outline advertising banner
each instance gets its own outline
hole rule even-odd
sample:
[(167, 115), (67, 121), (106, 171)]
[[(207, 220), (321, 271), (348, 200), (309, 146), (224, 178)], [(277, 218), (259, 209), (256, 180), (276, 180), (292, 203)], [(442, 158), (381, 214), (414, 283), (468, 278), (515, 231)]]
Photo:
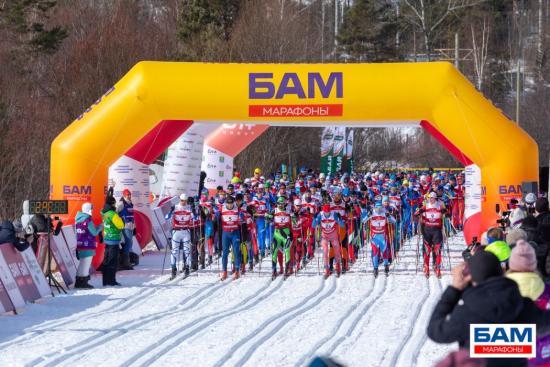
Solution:
[(334, 134), (333, 127), (324, 127), (321, 137), (321, 172), (325, 174), (329, 173), (330, 169), (332, 154), (332, 150), (334, 141), (333, 140)]
[(51, 291), (44, 274), (33, 252), (31, 246), (24, 251), (20, 253), (26, 265), (30, 272), (36, 286), (41, 296), (44, 297), (50, 295)]
[(14, 307), (10, 299), (6, 289), (0, 278), (0, 313), (15, 311)]
[(204, 143), (203, 153), (202, 170), (206, 172), (205, 188), (209, 190), (213, 190), (220, 185), (225, 188), (231, 181), (233, 173), (233, 159), (258, 137), (267, 130), (269, 126), (258, 124), (254, 125), (246, 124), (224, 124), (208, 136)]
[(204, 142), (206, 136), (219, 127), (217, 124), (207, 124), (195, 123), (170, 146), (164, 163), (163, 178), (163, 182), (161, 192), (161, 198), (175, 196), (185, 193), (189, 196), (194, 196), (198, 194), (199, 185)]
[(346, 127), (334, 127), (334, 138), (332, 159), (330, 172), (335, 173), (341, 171), (343, 166), (343, 163), (345, 156), (346, 137), (345, 139)]
[(78, 267), (79, 260), (76, 257), (76, 246), (77, 248), (76, 240), (76, 236), (74, 228), (72, 225), (68, 225), (70, 226), (64, 226), (63, 225), (61, 234), (67, 246), (72, 259), (76, 267)]
[(55, 236), (51, 235), (50, 238), (50, 244), (53, 258), (57, 264), (58, 269), (62, 276), (64, 283), (68, 286), (74, 283), (76, 275), (76, 268), (71, 258), (66, 244), (65, 244), (62, 236)]
[[(8, 295), (12, 305), (12, 308), (18, 309), (24, 307), (25, 303), (25, 300), (11, 271), (6, 260), (4, 259), (3, 252), (0, 252), (0, 280), (3, 286), (3, 288)], [(7, 303), (2, 302), (4, 308), (6, 308)], [(0, 245), (0, 247), (7, 246), (12, 246), (10, 245)], [(9, 311), (9, 305), (8, 308)]]
[(33, 277), (23, 258), (15, 247), (10, 244), (0, 245), (0, 251), (5, 262), (23, 297), (26, 302), (33, 302), (42, 297), (37, 287), (34, 282)]
[(482, 195), (481, 178), (481, 170), (477, 165), (473, 164), (465, 167), (465, 180), (464, 184), (465, 192), (465, 210), (464, 214), (465, 220), (471, 217), (476, 214), (481, 212)]
[(353, 128), (349, 128), (348, 130), (347, 128), (346, 145), (346, 165), (347, 173), (350, 174), (352, 173), (354, 169), (353, 150), (354, 132)]
[[(109, 186), (114, 187), (114, 196), (119, 200), (122, 196), (123, 189), (130, 189), (132, 196), (132, 201), (135, 210), (139, 211), (149, 216), (150, 205), (149, 196), (149, 166), (127, 156), (121, 156), (109, 169)], [(96, 208), (99, 210), (102, 208)]]

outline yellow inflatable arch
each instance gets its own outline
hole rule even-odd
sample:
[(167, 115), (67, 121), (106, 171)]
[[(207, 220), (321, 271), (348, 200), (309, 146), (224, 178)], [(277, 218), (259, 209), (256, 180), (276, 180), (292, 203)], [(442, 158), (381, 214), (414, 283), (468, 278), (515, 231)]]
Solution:
[(281, 125), (355, 125), (392, 126), (419, 124), (427, 129), (465, 165), (473, 162), (480, 167), (485, 194), (482, 202), (481, 229), (495, 224), (495, 203), (505, 204), (509, 194), (519, 195), (518, 186), (525, 181), (538, 181), (538, 148), (533, 139), (483, 97), (450, 63), (341, 64), (227, 64), (152, 62), (139, 62), (114, 86), (54, 140), (51, 153), (51, 198), (56, 199), (69, 199), (71, 212), (68, 218), (73, 218), (83, 201), (92, 201), (97, 209), (102, 207), (107, 181), (108, 167), (162, 120), (177, 120), (274, 123)]

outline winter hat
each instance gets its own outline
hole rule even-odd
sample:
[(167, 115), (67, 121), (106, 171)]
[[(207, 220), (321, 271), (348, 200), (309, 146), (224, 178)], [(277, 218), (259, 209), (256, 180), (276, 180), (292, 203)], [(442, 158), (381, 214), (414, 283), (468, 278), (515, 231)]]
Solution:
[(511, 246), (515, 245), (518, 240), (527, 240), (527, 234), (523, 229), (517, 228), (515, 228), (510, 230), (506, 236), (506, 243), (510, 246)]
[(82, 205), (82, 212), (91, 216), (92, 214), (92, 204), (88, 202), (87, 202)]
[(488, 251), (480, 251), (468, 259), (468, 265), (473, 282), (479, 283), (484, 281), (492, 277), (502, 276), (502, 268), (499, 259), (492, 253)]
[(511, 253), (509, 261), (509, 267), (511, 271), (520, 272), (534, 272), (537, 268), (537, 261), (535, 251), (529, 243), (524, 240), (519, 240), (514, 248)]
[(511, 250), (509, 245), (506, 242), (502, 241), (494, 241), (486, 247), (485, 251), (493, 253), (496, 256), (500, 262), (504, 262), (508, 260), (511, 254)]
[(549, 210), (549, 203), (547, 198), (541, 197), (542, 198), (538, 198), (535, 203), (535, 210), (539, 213), (548, 212)]

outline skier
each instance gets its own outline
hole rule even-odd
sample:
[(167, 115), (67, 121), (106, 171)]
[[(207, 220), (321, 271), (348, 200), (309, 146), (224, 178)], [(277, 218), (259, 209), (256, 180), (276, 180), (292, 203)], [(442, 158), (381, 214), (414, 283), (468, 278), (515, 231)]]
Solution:
[(305, 233), (307, 230), (309, 223), (305, 219), (306, 213), (302, 206), (302, 201), (298, 198), (294, 200), (291, 218), (291, 223), (292, 237), (293, 239), (290, 251), (291, 264), (290, 265), (290, 273), (292, 274), (294, 266), (296, 266), (296, 271), (300, 270), (301, 266), (301, 260), (305, 253)]
[(265, 196), (263, 184), (259, 184), (258, 187), (256, 197), (252, 200), (253, 205), (253, 209), (257, 234), (257, 238), (259, 249), (261, 259), (265, 256), (265, 250), (268, 237), (269, 226), (267, 222), (265, 217), (267, 213), (271, 212), (271, 207), (269, 197)]
[(324, 276), (326, 280), (330, 275), (329, 256), (329, 246), (333, 247), (336, 260), (336, 268), (337, 276), (340, 276), (341, 271), (340, 264), (341, 256), (339, 236), (339, 227), (343, 227), (344, 223), (337, 213), (332, 211), (330, 204), (324, 204), (321, 212), (315, 218), (314, 223), (314, 227), (321, 226), (321, 245), (323, 249), (323, 255), (325, 272)]
[[(347, 240), (347, 235), (345, 222), (338, 228), (339, 241), (341, 253), (342, 265), (342, 271), (345, 272), (349, 269), (349, 256)], [(346, 204), (343, 199), (342, 191), (338, 186), (334, 190), (332, 203), (330, 204), (330, 208), (331, 212), (337, 214), (340, 219), (344, 220), (346, 213)], [(334, 257), (330, 260), (333, 261)], [(332, 271), (332, 265), (331, 268)]]
[(387, 277), (389, 273), (389, 264), (390, 252), (389, 245), (391, 240), (390, 238), (389, 223), (395, 224), (395, 218), (388, 213), (380, 202), (376, 202), (371, 216), (369, 217), (365, 210), (363, 213), (363, 222), (369, 226), (371, 236), (370, 240), (372, 252), (372, 257), (374, 272), (374, 276), (377, 277), (378, 273), (379, 262), (380, 256), (382, 256), (384, 267), (384, 271)]
[(285, 260), (285, 268), (284, 266), (285, 279), (290, 273), (289, 264), (290, 266), (290, 247), (292, 239), (291, 226), (291, 219), (290, 214), (286, 209), (286, 201), (285, 197), (281, 196), (277, 200), (277, 207), (272, 215), (275, 230), (274, 231), (274, 240), (272, 246), (272, 279), (275, 279), (277, 275), (276, 266), (278, 261), (281, 269), (279, 274), (283, 274), (283, 253)]
[(241, 214), (235, 204), (233, 196), (228, 196), (226, 199), (224, 204), (218, 214), (218, 220), (221, 222), (219, 227), (222, 231), (221, 235), (222, 247), (222, 268), (221, 281), (227, 279), (227, 270), (230, 246), (232, 250), (235, 263), (235, 271), (233, 275), (233, 279), (238, 279), (240, 276), (241, 256), (240, 245), (240, 225), (242, 221)]
[(191, 237), (190, 230), (193, 223), (193, 215), (191, 207), (188, 204), (188, 196), (184, 193), (180, 195), (180, 201), (174, 208), (172, 216), (172, 223), (173, 227), (171, 245), (171, 280), (176, 277), (177, 269), (177, 264), (181, 250), (183, 258), (185, 277), (189, 275), (191, 263)]
[[(313, 220), (319, 211), (319, 207), (317, 202), (313, 200), (310, 189), (304, 193), (303, 198), (302, 205), (303, 209), (303, 216), (305, 232), (305, 244), (307, 247), (307, 259), (311, 259), (314, 257), (315, 233), (313, 226)], [(306, 256), (303, 256), (303, 264), (305, 267)]]
[[(203, 190), (201, 196), (199, 205), (201, 210), (201, 215), (204, 225), (204, 240), (206, 244), (208, 253), (208, 265), (211, 265), (213, 260), (212, 260), (214, 248), (214, 219), (215, 215), (213, 203), (208, 199), (208, 190)], [(201, 264), (204, 264), (204, 259), (202, 259)]]
[(429, 194), (428, 201), (424, 203), (422, 207), (418, 208), (415, 215), (421, 215), (421, 230), (423, 238), (424, 275), (428, 278), (429, 276), (429, 264), (432, 251), (433, 253), (435, 262), (434, 267), (435, 274), (439, 279), (441, 276), (441, 254), (443, 239), (443, 217), (446, 210), (444, 204), (437, 199), (437, 195), (434, 191)]

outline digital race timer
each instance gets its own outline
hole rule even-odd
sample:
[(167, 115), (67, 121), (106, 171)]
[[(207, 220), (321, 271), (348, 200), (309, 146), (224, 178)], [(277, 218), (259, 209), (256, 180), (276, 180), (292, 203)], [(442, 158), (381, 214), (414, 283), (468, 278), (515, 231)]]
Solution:
[(29, 200), (29, 208), (30, 214), (43, 214), (47, 215), (54, 214), (68, 214), (68, 200)]

